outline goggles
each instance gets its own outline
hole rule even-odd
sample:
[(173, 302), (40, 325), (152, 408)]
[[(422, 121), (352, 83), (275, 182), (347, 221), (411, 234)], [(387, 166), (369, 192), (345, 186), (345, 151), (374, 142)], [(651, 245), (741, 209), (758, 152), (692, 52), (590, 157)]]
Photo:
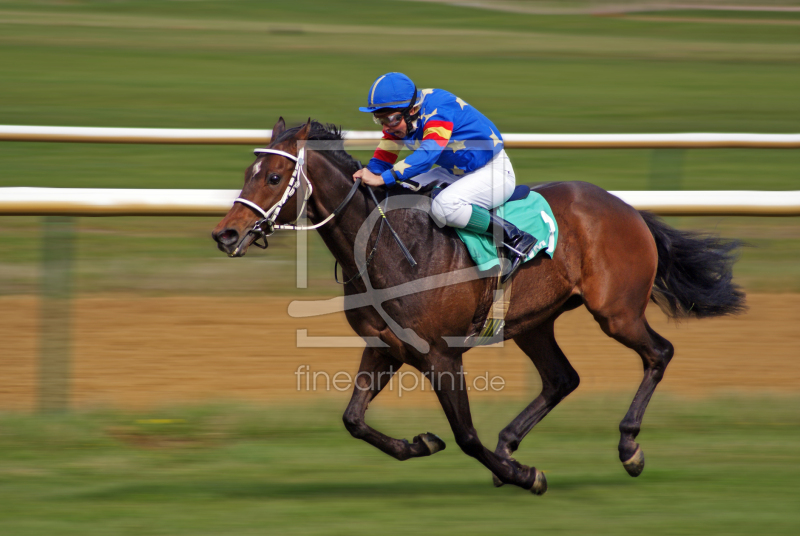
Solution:
[(398, 112), (385, 116), (380, 117), (373, 115), (373, 121), (377, 124), (393, 128), (399, 126), (402, 121), (403, 121), (404, 117), (402, 112)]

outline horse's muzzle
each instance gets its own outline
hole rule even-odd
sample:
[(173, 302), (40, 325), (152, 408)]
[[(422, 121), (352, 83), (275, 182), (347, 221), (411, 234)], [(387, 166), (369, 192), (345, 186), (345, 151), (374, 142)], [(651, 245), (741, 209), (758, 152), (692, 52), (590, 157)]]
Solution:
[[(231, 257), (239, 257), (244, 256), (250, 244), (258, 238), (256, 234), (248, 232), (240, 241), (240, 233), (235, 229), (227, 228), (218, 232), (216, 231), (212, 232), (212, 237), (217, 243), (219, 249)], [(266, 239), (263, 241), (266, 243)]]

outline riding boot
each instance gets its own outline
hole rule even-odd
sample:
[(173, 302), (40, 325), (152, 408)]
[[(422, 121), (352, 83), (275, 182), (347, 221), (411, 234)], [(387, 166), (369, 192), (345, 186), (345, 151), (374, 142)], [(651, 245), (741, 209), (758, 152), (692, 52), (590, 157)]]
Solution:
[(501, 283), (508, 281), (526, 258), (538, 241), (535, 237), (528, 233), (521, 230), (511, 223), (499, 217), (495, 214), (491, 213), (491, 224), (487, 233), (492, 234), (492, 230), (494, 225), (500, 226), (503, 231), (503, 245), (507, 251), (507, 257), (510, 261), (511, 265), (501, 278)]
[(495, 225), (503, 229), (503, 245), (507, 252), (507, 258), (511, 264), (505, 271), (501, 279), (501, 283), (507, 282), (522, 263), (538, 241), (533, 235), (521, 230), (511, 223), (499, 217), (495, 214), (481, 207), (472, 205), (473, 211), (469, 222), (465, 229), (475, 232), (486, 234), (492, 236)]

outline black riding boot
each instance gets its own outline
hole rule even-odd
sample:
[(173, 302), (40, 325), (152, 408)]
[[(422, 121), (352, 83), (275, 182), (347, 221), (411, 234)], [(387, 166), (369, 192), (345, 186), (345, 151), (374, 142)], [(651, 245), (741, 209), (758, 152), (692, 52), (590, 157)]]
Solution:
[(487, 233), (491, 235), (495, 225), (501, 227), (503, 231), (503, 245), (507, 252), (507, 257), (511, 264), (500, 280), (502, 284), (510, 279), (513, 274), (519, 267), (538, 241), (533, 235), (521, 230), (511, 223), (499, 217), (495, 213), (490, 213), (490, 223)]

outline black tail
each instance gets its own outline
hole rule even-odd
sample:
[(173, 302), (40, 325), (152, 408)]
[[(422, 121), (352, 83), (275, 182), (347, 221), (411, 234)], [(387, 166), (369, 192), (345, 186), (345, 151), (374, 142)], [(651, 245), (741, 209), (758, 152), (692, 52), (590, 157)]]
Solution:
[(738, 256), (739, 241), (722, 239), (718, 237), (683, 231), (672, 228), (650, 212), (639, 211), (656, 241), (658, 256), (658, 263), (652, 298), (667, 315), (673, 318), (690, 317), (702, 318), (742, 313), (746, 308), (744, 292), (732, 282), (732, 267)]

